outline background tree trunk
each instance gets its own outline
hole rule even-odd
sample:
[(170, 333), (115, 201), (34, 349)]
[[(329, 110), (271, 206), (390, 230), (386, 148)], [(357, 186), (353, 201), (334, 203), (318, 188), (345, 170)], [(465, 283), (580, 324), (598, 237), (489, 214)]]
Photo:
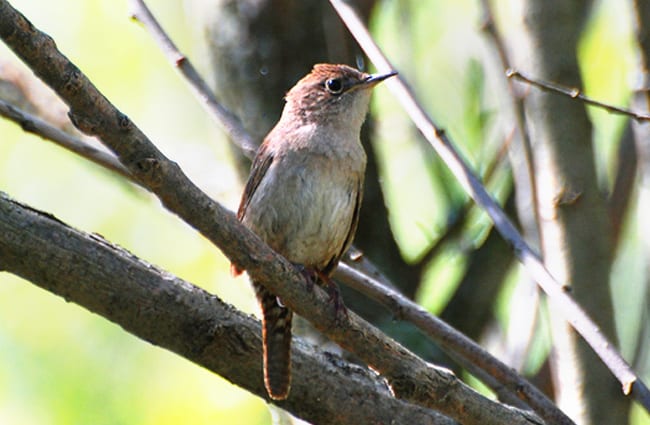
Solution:
[[(616, 342), (616, 336), (609, 280), (614, 247), (606, 202), (598, 185), (592, 135), (592, 127), (583, 104), (549, 93), (533, 90), (526, 97), (526, 111), (534, 150), (542, 250), (545, 263), (560, 282), (571, 282), (570, 290), (585, 309), (597, 322), (608, 337)], [(558, 403), (578, 424), (626, 423), (630, 403), (614, 394), (620, 391), (620, 386), (591, 350), (575, 333), (554, 309), (551, 301), (550, 309), (554, 345), (552, 366)], [(517, 52), (519, 69), (533, 73), (543, 80), (559, 82), (571, 87), (583, 87), (577, 60), (577, 48), (584, 24), (589, 17), (591, 1), (545, 1), (528, 0), (524, 4), (525, 42)]]

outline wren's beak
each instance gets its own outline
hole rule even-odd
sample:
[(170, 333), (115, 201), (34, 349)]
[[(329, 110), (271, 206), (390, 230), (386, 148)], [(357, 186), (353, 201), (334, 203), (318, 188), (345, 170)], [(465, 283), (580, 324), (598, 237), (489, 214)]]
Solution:
[(365, 88), (371, 88), (375, 86), (379, 83), (390, 77), (397, 75), (399, 73), (396, 71), (392, 71), (385, 74), (373, 74), (369, 76), (364, 80), (361, 83), (360, 87)]

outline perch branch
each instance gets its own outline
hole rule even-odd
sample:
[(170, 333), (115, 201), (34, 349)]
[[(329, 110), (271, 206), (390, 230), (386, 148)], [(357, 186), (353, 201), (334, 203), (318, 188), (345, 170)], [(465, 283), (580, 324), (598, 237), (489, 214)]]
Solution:
[[(110, 320), (141, 339), (176, 353), (263, 398), (267, 396), (261, 377), (261, 328), (258, 321), (226, 304), (214, 295), (144, 261), (98, 236), (73, 229), (50, 215), (18, 203), (0, 192), (0, 263), (2, 268)], [(450, 425), (456, 423), (433, 412), (396, 399), (391, 395), (380, 377), (366, 369), (353, 365), (334, 355), (319, 352), (307, 344), (297, 341), (293, 347), (294, 390), (290, 398), (282, 403), (282, 407), (313, 423), (334, 423), (359, 424), (367, 421), (378, 423), (417, 423)], [(352, 404), (347, 401), (359, 396), (368, 403)]]

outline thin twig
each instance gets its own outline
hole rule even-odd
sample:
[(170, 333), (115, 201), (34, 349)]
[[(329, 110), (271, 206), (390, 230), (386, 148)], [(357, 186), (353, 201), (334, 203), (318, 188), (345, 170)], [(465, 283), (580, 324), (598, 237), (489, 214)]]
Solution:
[(65, 132), (38, 117), (28, 113), (0, 99), (0, 115), (20, 125), (24, 131), (35, 134), (46, 140), (52, 141), (58, 145), (79, 155), (105, 168), (115, 172), (125, 177), (135, 183), (129, 171), (119, 162), (115, 156), (108, 152), (94, 147), (84, 141)]
[(130, 5), (132, 9), (132, 19), (141, 23), (150, 33), (159, 46), (170, 63), (180, 71), (192, 88), (193, 92), (200, 102), (222, 127), (231, 141), (237, 145), (248, 158), (253, 158), (258, 146), (246, 131), (238, 118), (217, 100), (212, 91), (196, 70), (187, 57), (181, 53), (165, 32), (142, 0), (131, 0)]
[(536, 79), (526, 76), (520, 72), (512, 69), (506, 70), (506, 76), (526, 83), (543, 90), (563, 95), (573, 99), (577, 99), (589, 105), (604, 109), (611, 113), (624, 115), (632, 118), (640, 122), (650, 121), (650, 115), (636, 112), (628, 109), (615, 106), (592, 99), (582, 94), (581, 90), (577, 88), (573, 88), (557, 84)]
[[(386, 85), (412, 119), (414, 123), (447, 165), (465, 190), (489, 215), (500, 234), (513, 248), (516, 255), (531, 276), (546, 293), (556, 303), (566, 319), (586, 341), (621, 383), (624, 395), (632, 394), (636, 400), (650, 412), (650, 391), (640, 378), (623, 358), (612, 343), (604, 336), (599, 328), (565, 290), (566, 286), (562, 286), (551, 274), (531, 247), (527, 244), (498, 204), (488, 193), (466, 163), (454, 148), (443, 130), (436, 125), (417, 102), (412, 91), (399, 76), (386, 82)], [(330, 0), (330, 2), (366, 54), (380, 72), (388, 72), (395, 69), (383, 54), (354, 10), (343, 0)]]

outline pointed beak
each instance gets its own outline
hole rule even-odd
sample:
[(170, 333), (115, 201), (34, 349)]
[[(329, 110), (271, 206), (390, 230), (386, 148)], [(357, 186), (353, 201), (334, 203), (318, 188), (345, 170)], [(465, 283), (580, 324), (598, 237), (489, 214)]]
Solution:
[(374, 74), (370, 75), (362, 82), (362, 86), (365, 88), (371, 88), (375, 86), (379, 83), (390, 77), (397, 75), (399, 73), (396, 71), (391, 71), (391, 72), (384, 74)]

